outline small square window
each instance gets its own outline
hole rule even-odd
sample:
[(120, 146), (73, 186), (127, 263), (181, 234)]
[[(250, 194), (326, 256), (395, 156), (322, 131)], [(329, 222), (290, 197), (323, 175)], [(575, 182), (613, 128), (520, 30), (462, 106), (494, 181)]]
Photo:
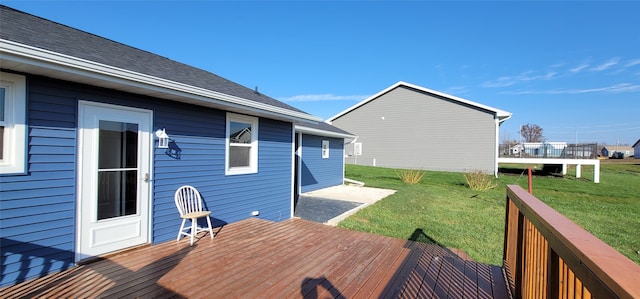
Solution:
[(8, 73), (0, 72), (0, 174), (20, 173), (24, 173), (26, 169), (26, 81), (24, 76)]
[(258, 118), (229, 113), (228, 112), (226, 124), (226, 150), (225, 173), (228, 175), (242, 174), (257, 173), (258, 155)]
[(322, 158), (324, 159), (329, 158), (329, 154), (330, 150), (329, 145), (329, 140), (322, 140)]

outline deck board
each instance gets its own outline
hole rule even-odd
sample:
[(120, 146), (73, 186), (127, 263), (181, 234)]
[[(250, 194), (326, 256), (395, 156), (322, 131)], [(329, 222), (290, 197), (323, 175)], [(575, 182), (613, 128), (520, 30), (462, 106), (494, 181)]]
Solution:
[(216, 235), (213, 240), (203, 232), (192, 248), (187, 239), (139, 248), (102, 258), (92, 263), (77, 266), (65, 271), (22, 283), (0, 290), (0, 298), (44, 297), (59, 298), (278, 298), (425, 298), (433, 296), (442, 298), (509, 298), (500, 267), (481, 264), (471, 261), (460, 252), (431, 244), (427, 244), (341, 229), (298, 219), (287, 220), (277, 223), (253, 218), (214, 229)]

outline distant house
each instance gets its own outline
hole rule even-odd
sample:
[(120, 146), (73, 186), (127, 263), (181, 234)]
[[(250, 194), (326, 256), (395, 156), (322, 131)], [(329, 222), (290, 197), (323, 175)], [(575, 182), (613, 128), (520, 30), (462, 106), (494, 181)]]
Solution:
[(633, 147), (634, 151), (633, 151), (635, 160), (636, 159), (640, 159), (640, 139), (634, 143), (632, 147)]
[(511, 117), (511, 113), (454, 96), (408, 83), (399, 82), (330, 118), (328, 122), (357, 136), (357, 140), (346, 147), (347, 163), (397, 168), (433, 170), (462, 172), (476, 170), (497, 174), (498, 164), (499, 130), (500, 124)]
[[(263, 219), (278, 221), (293, 217), (297, 177), (303, 178), (303, 188), (313, 188), (342, 183), (343, 139), (352, 135), (322, 123), (320, 118), (208, 72), (141, 50), (0, 5), (0, 92), (2, 104), (0, 178), (0, 246), (2, 253), (0, 287), (72, 267), (76, 262), (138, 245), (175, 240), (180, 223), (173, 196), (178, 187), (187, 184), (197, 187), (218, 225), (253, 217), (254, 211)], [(310, 172), (299, 175), (294, 153), (296, 142), (301, 145), (303, 162)], [(159, 141), (159, 137), (169, 142), (165, 147)]]
[(618, 145), (615, 144), (611, 145), (605, 145), (609, 152), (609, 156), (611, 156), (615, 153), (621, 153), (621, 157), (624, 158), (635, 156), (634, 151), (635, 153), (635, 149), (633, 146), (623, 145)]

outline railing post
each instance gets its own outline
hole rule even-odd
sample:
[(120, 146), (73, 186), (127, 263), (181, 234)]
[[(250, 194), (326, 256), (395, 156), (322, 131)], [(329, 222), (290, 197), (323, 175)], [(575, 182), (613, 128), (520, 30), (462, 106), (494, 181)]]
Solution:
[(510, 198), (507, 196), (506, 201), (504, 246), (503, 257), (503, 261), (508, 270), (507, 274), (509, 275), (509, 285), (511, 292), (515, 298), (522, 298), (522, 285), (524, 266), (524, 216)]

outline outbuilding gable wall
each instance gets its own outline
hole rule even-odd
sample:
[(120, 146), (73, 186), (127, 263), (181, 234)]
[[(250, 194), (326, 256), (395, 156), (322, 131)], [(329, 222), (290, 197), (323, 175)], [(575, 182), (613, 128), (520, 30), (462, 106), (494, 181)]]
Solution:
[(353, 145), (346, 146), (347, 163), (397, 168), (463, 172), (473, 170), (481, 170), (493, 174), (496, 163), (496, 123), (492, 112), (407, 87), (400, 86), (332, 121), (333, 125), (350, 132), (358, 136), (357, 142), (362, 144), (362, 156), (354, 156)]
[(67, 82), (33, 76), (27, 76), (28, 173), (24, 175), (1, 175), (0, 202), (0, 245), (2, 257), (0, 287), (12, 284), (68, 268), (73, 265), (76, 245), (77, 136), (78, 100), (93, 101), (153, 110), (154, 116), (153, 130), (165, 127), (179, 156), (168, 155), (166, 150), (154, 147), (153, 153), (152, 242), (157, 243), (175, 239), (180, 222), (173, 200), (174, 191), (181, 185), (190, 184), (199, 189), (208, 208), (213, 211), (212, 216), (218, 225), (237, 221), (250, 217), (252, 211), (260, 211), (260, 218), (276, 221), (290, 218), (292, 201), (292, 175), (293, 127), (291, 123), (261, 118), (259, 122), (259, 165), (257, 174), (224, 176), (226, 112)]

